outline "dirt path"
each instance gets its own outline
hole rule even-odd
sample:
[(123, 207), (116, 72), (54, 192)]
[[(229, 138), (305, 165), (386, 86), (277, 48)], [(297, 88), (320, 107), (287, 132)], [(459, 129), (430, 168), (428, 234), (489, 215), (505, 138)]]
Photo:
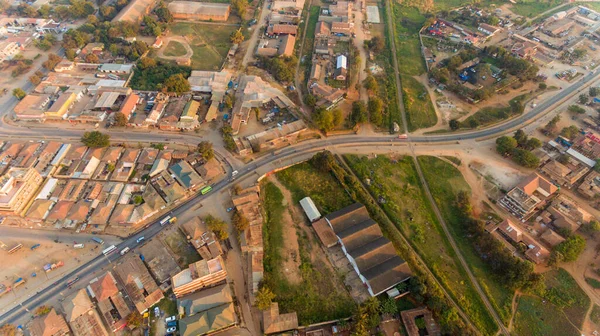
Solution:
[(512, 300), (511, 307), (511, 317), (509, 321), (508, 330), (511, 331), (512, 331), (515, 317), (518, 305), (518, 299), (520, 298), (520, 294), (517, 290), (514, 295)]
[(283, 205), (287, 207), (287, 211), (284, 212), (281, 220), (283, 224), (283, 248), (282, 252), (283, 262), (283, 268), (286, 278), (290, 283), (297, 284), (301, 282), (302, 278), (299, 270), (300, 268), (300, 260), (298, 240), (295, 223), (293, 218), (298, 218), (296, 214), (292, 215), (294, 207), (289, 205), (292, 198), (291, 193), (273, 176), (269, 177), (269, 181), (276, 185), (281, 191), (284, 197), (283, 201)]
[[(175, 36), (171, 37), (164, 37), (163, 47), (161, 47), (157, 53), (157, 57), (169, 60), (173, 60), (181, 58), (191, 58), (193, 55), (193, 51), (188, 42), (186, 37), (182, 37)], [(166, 56), (164, 53), (170, 41), (174, 41), (182, 44), (186, 50), (186, 54), (179, 56)]]

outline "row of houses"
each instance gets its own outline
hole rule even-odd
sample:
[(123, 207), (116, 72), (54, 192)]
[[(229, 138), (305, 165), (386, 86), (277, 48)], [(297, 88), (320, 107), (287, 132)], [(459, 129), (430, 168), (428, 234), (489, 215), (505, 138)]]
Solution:
[(60, 335), (90, 336), (88, 335), (108, 336), (123, 330), (127, 325), (127, 318), (135, 311), (141, 314), (145, 313), (154, 305), (164, 298), (163, 292), (154, 280), (142, 260), (136, 255), (126, 255), (113, 269), (91, 280), (87, 286), (66, 297), (63, 301), (61, 307), (62, 313), (53, 308), (48, 314), (37, 317), (30, 322), (28, 328), (31, 336)]
[(205, 161), (199, 154), (166, 149), (110, 147), (106, 148), (89, 148), (79, 144), (66, 144), (55, 142), (33, 142), (29, 143), (8, 143), (3, 146), (0, 155), (1, 182), (0, 209), (4, 215), (22, 216), (31, 223), (70, 229), (88, 229), (94, 232), (101, 232), (108, 226), (125, 230), (133, 228), (203, 187), (212, 183), (224, 173), (220, 165), (215, 159)]

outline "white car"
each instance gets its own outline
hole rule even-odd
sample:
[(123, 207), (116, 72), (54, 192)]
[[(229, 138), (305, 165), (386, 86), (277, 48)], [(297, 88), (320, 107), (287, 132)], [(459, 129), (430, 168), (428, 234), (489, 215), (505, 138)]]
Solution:
[(176, 320), (176, 316), (172, 316), (165, 319), (166, 324), (167, 323), (171, 322)]
[(154, 310), (155, 317), (156, 315), (157, 317), (160, 316), (160, 311), (159, 307), (155, 307)]
[(172, 327), (170, 328), (169, 328), (165, 331), (168, 333), (175, 332), (177, 330), (176, 327)]
[(139, 238), (135, 241), (138, 243), (138, 244), (142, 242), (143, 240), (144, 242), (145, 237), (143, 236)]

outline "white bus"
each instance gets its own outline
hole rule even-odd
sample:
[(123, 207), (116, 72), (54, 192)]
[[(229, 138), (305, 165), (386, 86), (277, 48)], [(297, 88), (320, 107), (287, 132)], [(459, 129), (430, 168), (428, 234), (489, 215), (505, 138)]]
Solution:
[(163, 226), (167, 224), (167, 222), (168, 224), (171, 218), (171, 216), (167, 216), (160, 221), (160, 225)]
[(108, 255), (112, 253), (117, 250), (116, 246), (115, 245), (111, 245), (111, 246), (107, 248), (101, 252), (105, 255)]

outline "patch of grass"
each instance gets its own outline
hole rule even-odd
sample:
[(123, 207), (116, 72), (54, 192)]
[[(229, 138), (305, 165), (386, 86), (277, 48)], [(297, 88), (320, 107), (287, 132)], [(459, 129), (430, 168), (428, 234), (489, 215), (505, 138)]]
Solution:
[(462, 162), (461, 161), (459, 158), (452, 156), (444, 156), (442, 157), (450, 161), (455, 164), (455, 165), (460, 166)]
[(478, 279), (479, 283), (497, 312), (505, 323), (509, 320), (512, 312), (511, 305), (514, 292), (504, 286), (496, 280), (488, 266), (481, 258), (470, 241), (467, 233), (462, 224), (462, 217), (459, 210), (454, 206), (457, 195), (461, 191), (471, 191), (459, 170), (448, 163), (435, 157), (429, 156), (420, 156), (418, 159), (433, 197), (447, 224), (449, 230), (461, 251), (474, 276)]
[(570, 324), (564, 315), (553, 305), (543, 301), (542, 298), (525, 295), (520, 297), (516, 314), (514, 320), (514, 333), (521, 336), (558, 335), (568, 336), (570, 335), (574, 336), (579, 335), (578, 330)]
[[(492, 107), (485, 107), (481, 109), (474, 114), (470, 116), (461, 123), (461, 127), (468, 128), (484, 127), (498, 122), (504, 120), (520, 115), (523, 111), (522, 109), (515, 109), (510, 106), (496, 107), (490, 106)], [(523, 104), (529, 96), (528, 94), (523, 94), (512, 99), (511, 102), (519, 102)]]
[(561, 307), (563, 312), (573, 324), (581, 328), (588, 308), (590, 304), (590, 299), (566, 270), (560, 269), (551, 271), (544, 274), (546, 285), (546, 292), (544, 296), (547, 300)]
[(405, 6), (394, 2), (392, 3), (395, 34), (395, 39), (399, 70), (400, 74), (413, 76), (423, 74), (426, 70), (423, 58), (421, 54), (418, 32), (422, 28), (426, 18), (417, 8)]
[(442, 228), (435, 217), (421, 185), (412, 158), (406, 156), (393, 160), (381, 155), (374, 159), (345, 154), (344, 158), (358, 177), (368, 185), (368, 189), (375, 198), (379, 200), (384, 211), (396, 226), (410, 242), (421, 257), (442, 284), (462, 308), (479, 330), (486, 334), (492, 334), (498, 329), (477, 293), (471, 284), (465, 271), (461, 266), (444, 233)]
[(600, 306), (596, 305), (594, 305), (591, 312), (590, 317), (591, 321), (596, 324), (600, 324)]
[(556, 6), (557, 6), (564, 2), (561, 0), (518, 0), (517, 3), (511, 6), (511, 11), (518, 15), (525, 16), (531, 18), (536, 16)]
[(217, 25), (197, 23), (180, 22), (176, 22), (169, 27), (174, 35), (186, 36), (194, 53), (191, 59), (193, 69), (212, 70), (218, 70), (227, 54), (228, 51), (231, 46), (230, 36), (238, 27), (234, 25)]
[(407, 75), (401, 75), (403, 98), (407, 119), (409, 132), (417, 129), (430, 127), (433, 126), (437, 123), (437, 116), (433, 104), (425, 87), (415, 79)]
[(587, 283), (595, 289), (600, 289), (600, 281), (599, 281), (595, 279), (586, 277), (585, 280)]
[(300, 268), (302, 279), (299, 284), (291, 284), (285, 277), (282, 269), (283, 225), (281, 218), (286, 209), (282, 202), (284, 198), (280, 189), (271, 182), (267, 182), (262, 188), (264, 197), (265, 222), (263, 227), (264, 257), (264, 263), (265, 277), (263, 283), (274, 292), (281, 311), (286, 312), (296, 311), (300, 324), (304, 325), (342, 318), (351, 316), (356, 308), (356, 305), (344, 288), (339, 286), (340, 279), (326, 266), (319, 264), (315, 265), (311, 262), (309, 252), (312, 247), (304, 232), (300, 229), (297, 230), (298, 234), (299, 251), (301, 262)]
[(397, 98), (397, 85), (393, 68), (391, 61), (392, 57), (391, 46), (394, 41), (391, 41), (388, 23), (387, 6), (380, 6), (380, 16), (383, 20), (384, 32), (386, 44), (386, 48), (380, 53), (375, 56), (376, 63), (384, 69), (384, 72), (376, 77), (379, 85), (379, 90), (378, 95), (385, 104), (386, 123), (389, 130), (393, 131), (394, 122), (402, 128), (403, 123)]
[(171, 250), (173, 254), (177, 256), (177, 262), (180, 268), (184, 269), (188, 267), (188, 265), (200, 260), (201, 258), (197, 251), (194, 248), (186, 239), (183, 235), (179, 230), (175, 230), (165, 237), (164, 241)]
[(170, 41), (166, 47), (164, 53), (165, 56), (173, 57), (177, 57), (182, 56), (186, 54), (186, 50), (185, 46), (181, 43), (176, 41)]
[(310, 197), (318, 208), (324, 215), (340, 209), (353, 203), (351, 199), (340, 186), (331, 174), (319, 171), (312, 167), (308, 162), (298, 164), (277, 173), (276, 176), (292, 194), (293, 201), (296, 205), (303, 197)]

